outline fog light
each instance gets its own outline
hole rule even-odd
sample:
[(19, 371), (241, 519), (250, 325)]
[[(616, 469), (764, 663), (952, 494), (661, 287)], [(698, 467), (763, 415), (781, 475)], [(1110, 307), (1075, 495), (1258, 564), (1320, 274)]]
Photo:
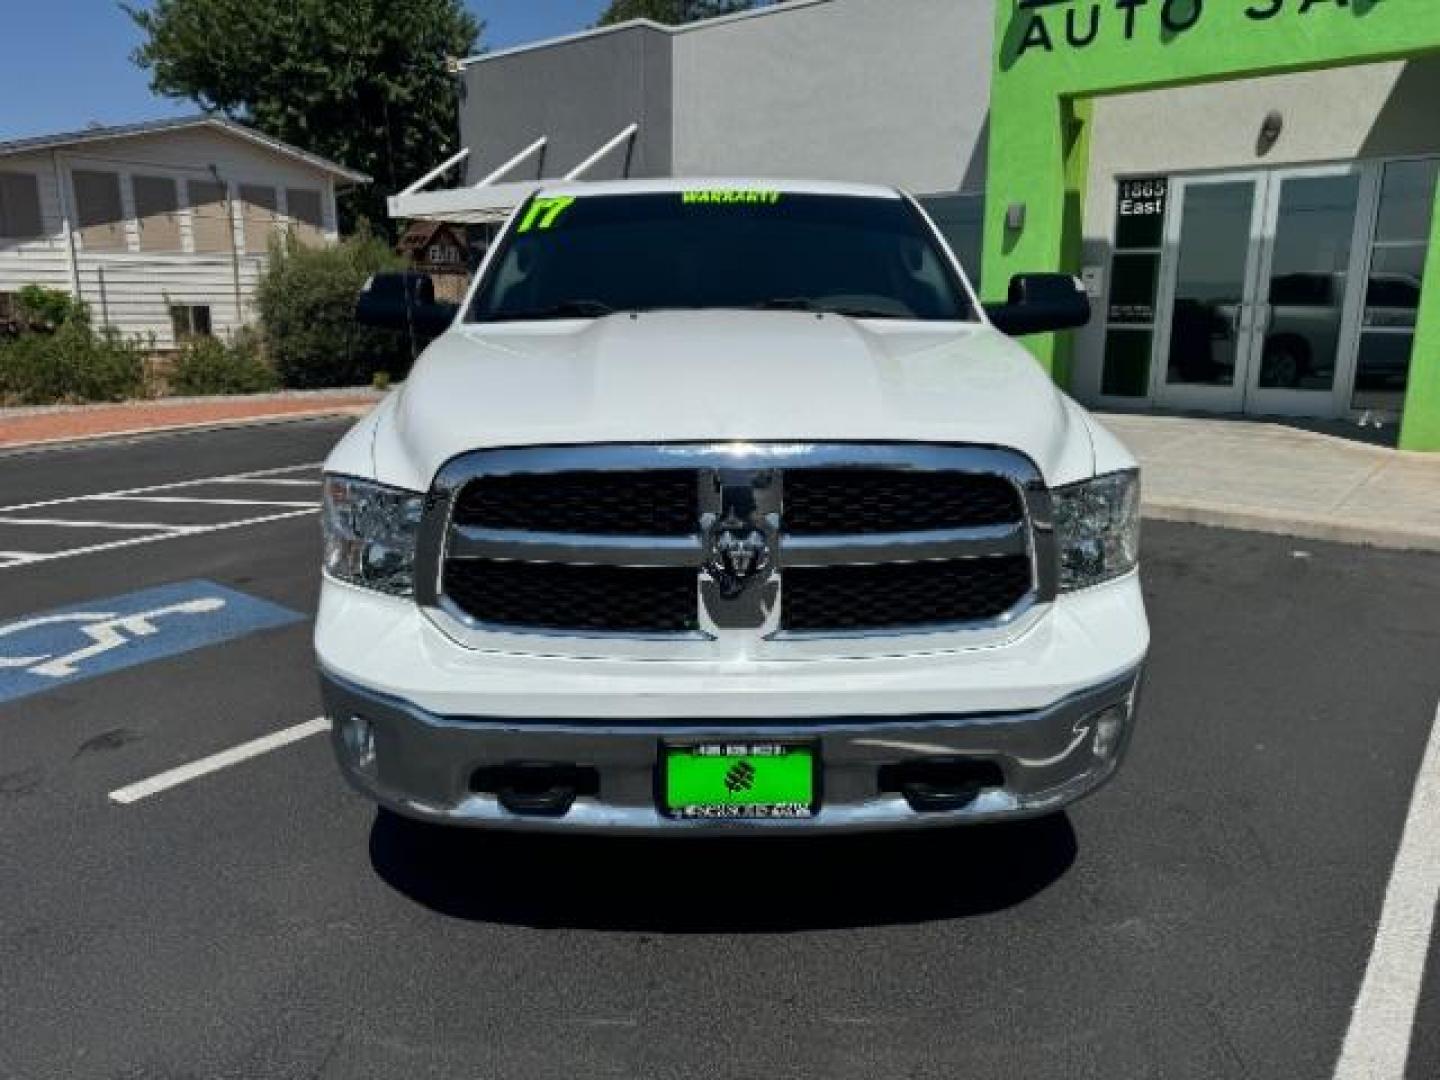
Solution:
[(342, 722), (340, 731), (342, 743), (353, 766), (361, 771), (373, 773), (376, 762), (375, 729), (372, 722), (362, 717), (353, 716)]
[(1129, 704), (1125, 703), (1111, 706), (1095, 716), (1093, 723), (1094, 734), (1093, 751), (1096, 757), (1103, 760), (1112, 758), (1118, 751), (1122, 741), (1129, 715)]

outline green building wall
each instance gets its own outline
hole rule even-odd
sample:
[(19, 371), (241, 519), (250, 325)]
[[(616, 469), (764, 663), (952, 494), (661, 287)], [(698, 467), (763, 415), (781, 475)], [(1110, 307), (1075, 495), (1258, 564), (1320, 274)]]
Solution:
[[(1060, 268), (1078, 273), (1085, 185), (1089, 170), (1089, 103), (1097, 96), (1286, 72), (1401, 59), (1440, 52), (1440, 1), (1422, 0), (997, 0), (984, 269), (986, 299), (1002, 299), (1013, 273)], [(1440, 451), (1440, 214), (1434, 219), (1401, 432), (1402, 449)], [(1062, 385), (1069, 385), (1070, 341), (1052, 336), (1032, 337), (1026, 343)], [(1023, 226), (1007, 228), (1007, 209), (1024, 205)]]

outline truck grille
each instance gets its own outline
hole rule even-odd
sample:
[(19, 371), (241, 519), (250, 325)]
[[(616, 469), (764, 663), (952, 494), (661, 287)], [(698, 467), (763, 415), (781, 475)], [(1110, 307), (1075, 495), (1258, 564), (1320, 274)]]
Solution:
[(453, 559), (445, 564), (444, 592), (472, 618), (492, 626), (589, 634), (619, 632), (623, 633), (684, 634), (697, 629), (696, 573), (682, 568), (642, 568), (579, 566), (550, 563), (525, 563)]
[(568, 472), (544, 475), (525, 474), (481, 477), (466, 485), (456, 502), (453, 519), (456, 524), (539, 532), (641, 536), (674, 536), (694, 533), (697, 521), (697, 486), (693, 472), (665, 471)]
[(502, 632), (669, 638), (752, 633), (764, 639), (928, 633), (1003, 622), (1032, 603), (1055, 595), (1048, 493), (1035, 467), (1017, 453), (988, 448), (916, 446), (749, 445), (605, 446), (480, 451), (457, 459), (438, 477), (422, 527), (417, 592), (420, 602), (462, 636)]
[(1023, 555), (969, 560), (796, 569), (785, 573), (782, 624), (786, 631), (807, 633), (856, 632), (954, 625), (995, 619), (1013, 607), (1030, 589), (1030, 560)]
[(1011, 481), (997, 476), (957, 473), (912, 473), (854, 468), (801, 470), (787, 475), (785, 493), (785, 528), (790, 535), (869, 535), (898, 532), (979, 527), (1020, 521), (1024, 517), (1019, 492)]

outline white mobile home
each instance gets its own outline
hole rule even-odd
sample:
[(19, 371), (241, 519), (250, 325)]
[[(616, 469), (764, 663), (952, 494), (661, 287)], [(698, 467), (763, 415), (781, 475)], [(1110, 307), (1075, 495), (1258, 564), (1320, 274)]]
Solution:
[(96, 325), (108, 325), (125, 334), (153, 336), (158, 348), (169, 348), (189, 334), (225, 334), (253, 320), (253, 295), (271, 240), (278, 230), (294, 230), (303, 242), (322, 243), (337, 238), (336, 188), (369, 181), (364, 175), (223, 118), (202, 116), (0, 142), (0, 321), (10, 317), (18, 291), (29, 284), (64, 290), (86, 301)]

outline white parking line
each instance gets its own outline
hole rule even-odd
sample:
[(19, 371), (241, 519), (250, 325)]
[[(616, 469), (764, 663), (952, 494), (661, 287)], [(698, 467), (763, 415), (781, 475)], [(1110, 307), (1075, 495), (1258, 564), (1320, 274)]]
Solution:
[[(184, 489), (213, 484), (275, 484), (287, 486), (317, 486), (320, 478), (299, 479), (288, 474), (319, 470), (320, 463), (307, 463), (212, 477), (204, 477), (162, 484), (0, 506), (0, 541), (6, 525), (36, 527), (105, 529), (144, 534), (111, 541), (44, 553), (26, 552), (0, 552), (0, 571), (104, 552), (161, 541), (209, 534), (314, 514), (322, 504), (312, 500), (221, 498), (183, 495)], [(188, 524), (117, 522), (98, 520), (107, 505), (120, 502), (252, 508), (258, 512), (252, 517), (206, 525)], [(86, 503), (97, 512), (91, 519), (82, 521), (39, 516), (27, 512)], [(260, 509), (278, 512), (259, 513)]]
[(117, 496), (146, 494), (233, 480), (240, 481), (279, 475), (305, 470), (318, 470), (322, 463), (309, 463), (254, 471), (230, 474), (216, 477), (204, 477), (155, 485), (66, 497), (5, 506), (0, 506), (0, 514), (71, 504)]
[(318, 479), (298, 479), (265, 477), (261, 478), (239, 477), (228, 477), (208, 481), (208, 483), (221, 484), (291, 486), (299, 486), (312, 487), (317, 486), (322, 482)]
[[(45, 518), (14, 518), (0, 516), (0, 526), (9, 525), (44, 526), (49, 527), (127, 530), (134, 531), (171, 531), (180, 533), (189, 532), (204, 528), (204, 526), (182, 525), (159, 523), (118, 522)], [(5, 553), (0, 553), (0, 557), (4, 557)]]
[(321, 505), (319, 501), (233, 499), (229, 498), (172, 496), (128, 495), (104, 495), (92, 497), (98, 502), (138, 502), (156, 504), (201, 505), (255, 507), (317, 508)]
[(159, 774), (153, 777), (108, 793), (110, 800), (121, 805), (129, 805), (199, 778), (254, 758), (329, 730), (328, 718), (320, 717), (251, 741)]
[(1372, 951), (1335, 1074), (1335, 1080), (1404, 1080), (1440, 889), (1440, 773), (1440, 710), (1439, 706), (1415, 785), (1397, 857), (1393, 866)]
[(186, 531), (157, 533), (47, 553), (27, 553), (19, 561), (0, 564), (0, 570), (37, 565), (69, 558), (132, 547), (182, 537), (201, 536), (250, 526), (282, 521), (315, 514), (315, 509), (303, 509), (221, 523), (214, 525), (185, 527)]

